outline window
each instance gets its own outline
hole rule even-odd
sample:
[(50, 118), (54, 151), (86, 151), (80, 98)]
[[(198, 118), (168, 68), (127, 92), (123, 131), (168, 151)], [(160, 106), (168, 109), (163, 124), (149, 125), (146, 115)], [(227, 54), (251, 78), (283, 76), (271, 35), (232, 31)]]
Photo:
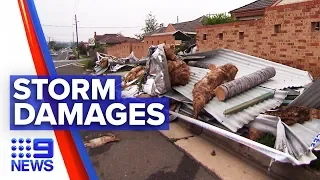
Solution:
[(320, 32), (320, 22), (312, 22), (312, 31), (316, 31)]
[(166, 41), (163, 42), (166, 44)]
[(153, 45), (153, 40), (151, 44)]
[(147, 43), (148, 45), (148, 40)]
[(207, 40), (207, 34), (203, 34), (203, 40)]
[(223, 40), (223, 33), (219, 33), (219, 40)]
[(281, 24), (278, 24), (274, 26), (274, 29), (275, 33), (280, 33), (281, 31)]
[(239, 32), (239, 39), (244, 39), (244, 32)]
[(160, 41), (158, 41), (158, 44), (160, 44)]

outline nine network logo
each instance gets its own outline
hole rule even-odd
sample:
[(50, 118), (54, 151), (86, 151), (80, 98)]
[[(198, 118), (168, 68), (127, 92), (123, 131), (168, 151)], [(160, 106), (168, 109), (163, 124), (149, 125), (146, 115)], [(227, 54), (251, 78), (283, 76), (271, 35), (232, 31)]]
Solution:
[(12, 157), (11, 164), (11, 171), (40, 171), (38, 172), (44, 171), (51, 172), (54, 168), (52, 159), (54, 155), (54, 144), (53, 139), (36, 138), (32, 140), (33, 139), (27, 138), (25, 139), (21, 138), (17, 140), (17, 139), (13, 138), (11, 141), (12, 145), (11, 148), (12, 152), (11, 157)]

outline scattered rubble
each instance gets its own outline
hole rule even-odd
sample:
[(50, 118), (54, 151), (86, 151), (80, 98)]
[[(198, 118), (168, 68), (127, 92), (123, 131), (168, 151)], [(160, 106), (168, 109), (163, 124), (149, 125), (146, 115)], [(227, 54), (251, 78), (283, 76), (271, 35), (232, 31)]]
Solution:
[(216, 154), (215, 150), (212, 150), (211, 154), (212, 156), (216, 156)]
[(93, 148), (99, 147), (107, 143), (112, 142), (120, 141), (121, 140), (114, 135), (115, 134), (108, 133), (108, 135), (104, 136), (89, 140), (90, 141), (84, 142), (84, 146), (86, 147)]

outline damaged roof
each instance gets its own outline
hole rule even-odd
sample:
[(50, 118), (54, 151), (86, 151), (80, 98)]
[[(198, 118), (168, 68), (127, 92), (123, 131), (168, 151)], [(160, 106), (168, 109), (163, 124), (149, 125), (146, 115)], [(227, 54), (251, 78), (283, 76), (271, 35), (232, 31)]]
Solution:
[(218, 49), (216, 50), (202, 53), (194, 54), (194, 56), (206, 56), (205, 60), (201, 60), (201, 62), (211, 63), (217, 65), (215, 66), (220, 66), (225, 64), (230, 63), (234, 64), (239, 70), (236, 77), (237, 78), (248, 75), (261, 69), (270, 66), (274, 67), (276, 71), (275, 77), (264, 83), (259, 86), (274, 89), (283, 89), (289, 87), (303, 87), (311, 83), (312, 83), (313, 79), (309, 72), (301, 70), (284, 65), (264, 59), (252, 56), (231, 50), (227, 49)]
[[(273, 98), (264, 101), (237, 113), (230, 115), (226, 116), (222, 113), (226, 110), (242, 103), (253, 99), (264, 94), (274, 91), (269, 89), (261, 87), (255, 87), (241, 94), (230, 99), (225, 102), (220, 101), (215, 97), (203, 108), (210, 114), (218, 121), (229, 129), (233, 132), (235, 132), (251, 121), (257, 116), (261, 113), (273, 108), (280, 106), (287, 95), (286, 91), (277, 90)], [(206, 75), (209, 70), (195, 67), (190, 67), (191, 74), (191, 78), (189, 83), (185, 86), (172, 87), (177, 91), (186, 97), (191, 100), (193, 99), (192, 95), (192, 91), (194, 87), (194, 84), (198, 82)]]
[[(202, 16), (194, 20), (190, 21), (183, 22), (179, 23), (171, 24), (175, 29), (176, 31), (180, 31), (186, 33), (190, 33), (194, 32), (195, 34), (197, 27), (202, 25), (201, 22), (204, 16)], [(150, 36), (154, 34), (166, 33), (165, 32), (167, 28), (168, 27), (161, 27), (156, 30), (152, 32), (144, 34), (146, 35), (144, 36)]]
[[(319, 109), (320, 107), (320, 79), (318, 79), (310, 86), (299, 96), (288, 106), (296, 106), (294, 105), (306, 106), (310, 108), (314, 108)], [(320, 127), (319, 128), (320, 130)]]
[[(234, 97), (224, 102), (218, 101), (216, 97), (207, 104), (204, 109), (218, 120), (222, 124), (232, 131), (235, 132), (251, 121), (261, 113), (280, 106), (286, 97), (288, 92), (281, 90), (287, 87), (304, 87), (312, 82), (312, 78), (308, 72), (263, 59), (226, 49), (216, 49), (218, 50), (202, 53), (194, 54), (194, 56), (205, 56), (204, 60), (199, 60), (202, 62), (213, 64), (217, 66), (221, 66), (225, 64), (230, 63), (234, 65), (238, 68), (238, 72), (236, 76), (236, 79), (270, 66), (274, 67), (276, 71), (276, 75), (264, 83)], [(207, 74), (208, 70), (206, 69), (194, 67), (190, 67), (191, 76), (190, 82), (185, 86), (174, 87), (174, 89), (192, 101), (192, 91), (194, 87), (194, 84), (198, 82)], [(272, 98), (250, 107), (235, 114), (227, 116), (223, 114), (225, 110), (272, 91), (275, 91), (275, 96)]]
[[(318, 158), (308, 149), (310, 146), (313, 140), (317, 135), (320, 131), (320, 120), (315, 119), (310, 121), (306, 121), (305, 123), (301, 124), (297, 123), (291, 126), (289, 126), (282, 122), (279, 125), (279, 118), (274, 116), (264, 115), (260, 115), (253, 120), (249, 125), (249, 126), (257, 129), (264, 132), (272, 134), (277, 137), (276, 141), (275, 148), (280, 151), (286, 153), (295, 158), (299, 162), (290, 162), (296, 165), (305, 164), (309, 164), (313, 160)], [(314, 149), (318, 152), (320, 150), (319, 146)]]

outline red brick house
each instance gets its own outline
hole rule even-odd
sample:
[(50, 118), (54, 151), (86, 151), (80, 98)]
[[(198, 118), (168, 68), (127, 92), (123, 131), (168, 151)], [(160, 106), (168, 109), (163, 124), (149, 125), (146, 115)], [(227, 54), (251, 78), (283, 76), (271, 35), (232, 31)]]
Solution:
[(242, 21), (245, 20), (253, 20), (262, 19), (266, 8), (271, 6), (279, 0), (258, 0), (251, 3), (230, 11), (230, 14), (238, 20)]
[(137, 42), (138, 40), (134, 38), (126, 37), (121, 34), (108, 34), (100, 35), (96, 35), (96, 32), (94, 32), (94, 37), (97, 42), (103, 45), (110, 46), (127, 42)]
[(284, 5), (289, 4), (302, 2), (309, 1), (313, 1), (311, 0), (257, 0), (253, 2), (233, 10), (229, 12), (230, 14), (238, 20), (242, 21), (249, 20), (256, 20), (261, 19), (265, 16), (264, 15), (266, 8), (274, 6)]

